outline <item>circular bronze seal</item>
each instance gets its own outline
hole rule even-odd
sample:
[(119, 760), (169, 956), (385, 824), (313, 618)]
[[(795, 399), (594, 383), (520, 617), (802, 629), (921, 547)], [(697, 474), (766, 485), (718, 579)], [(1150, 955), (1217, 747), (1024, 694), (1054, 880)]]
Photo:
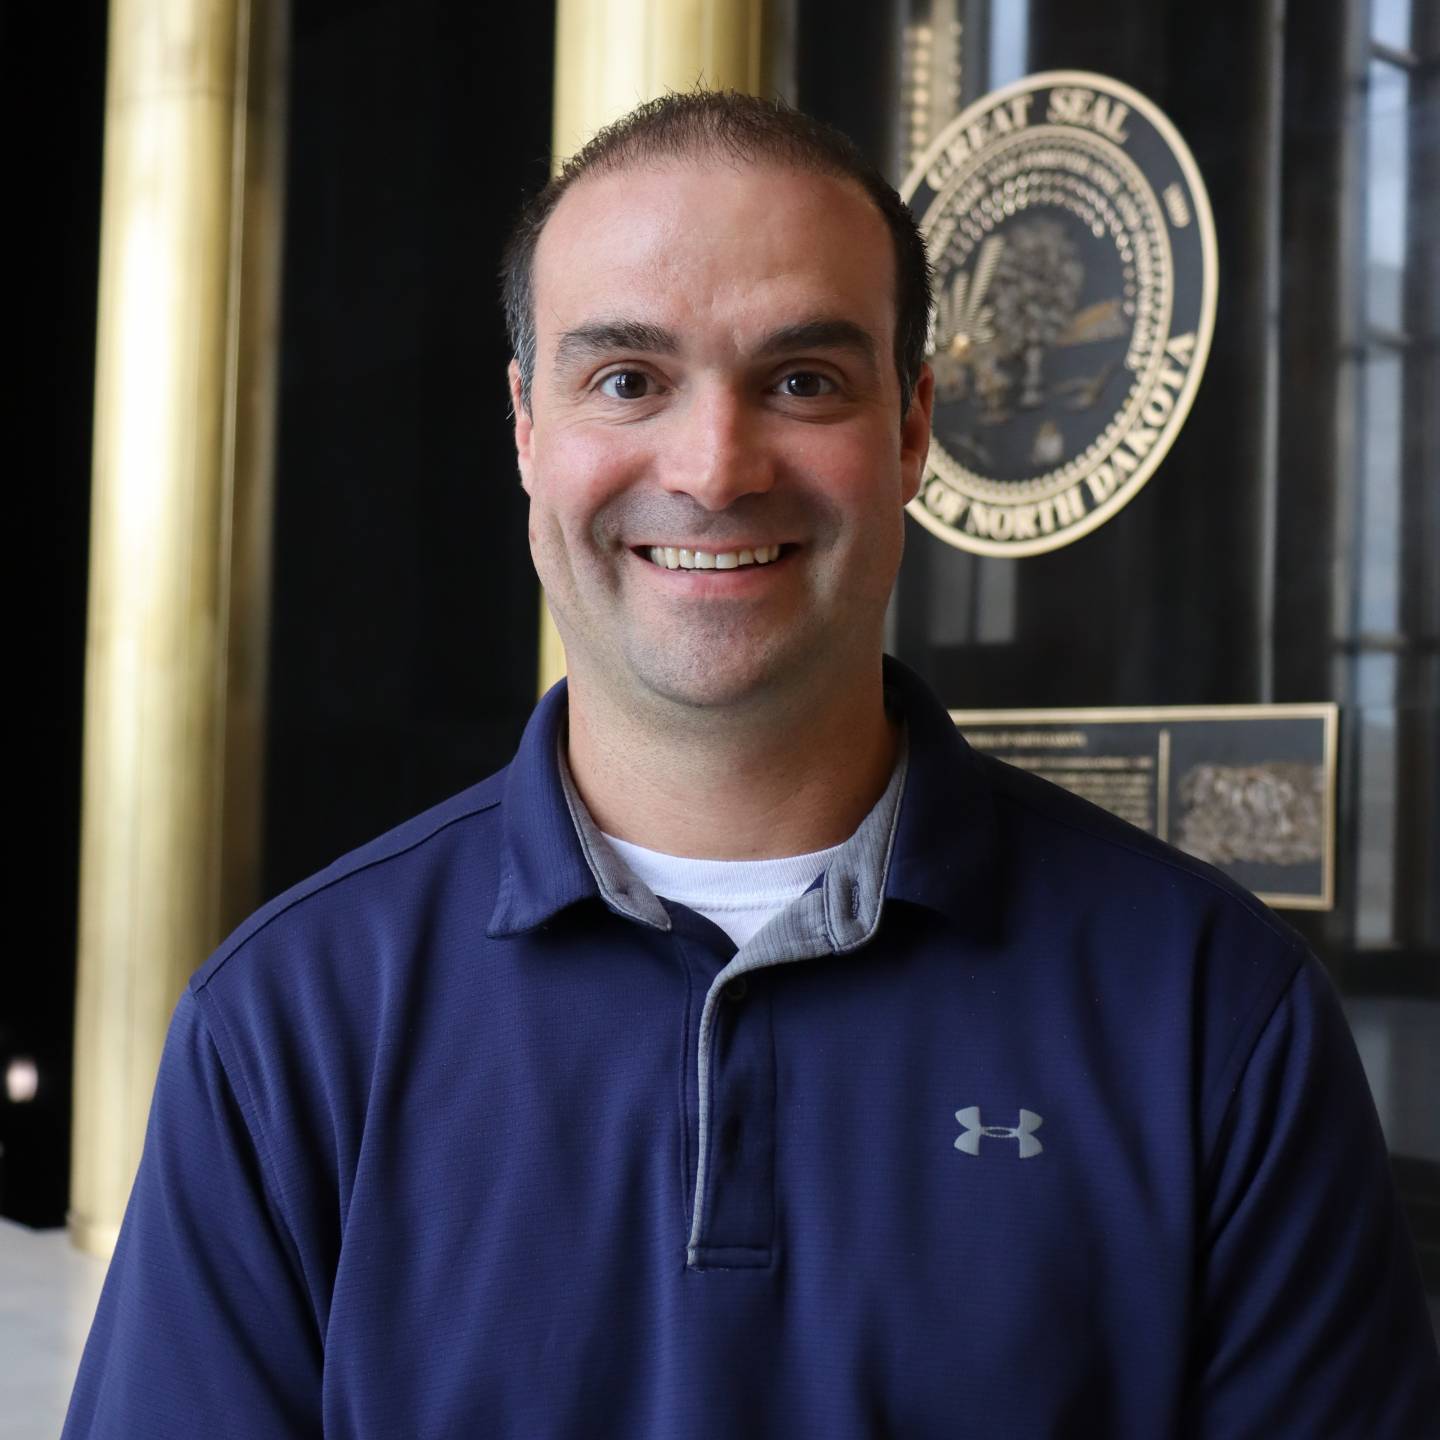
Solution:
[(1058, 548), (1092, 531), (1132, 499), (1165, 456), (1189, 410), (1209, 353), (1217, 289), (1216, 245), (1208, 196), (1189, 149), (1164, 114), (1135, 90), (1099, 74), (1065, 71), (1037, 74), (994, 92), (959, 115), (924, 153), (901, 190), (925, 235), (936, 280), (928, 359), (935, 372), (936, 397), (927, 474), (909, 512), (931, 532), (959, 548), (990, 555), (1023, 556)]

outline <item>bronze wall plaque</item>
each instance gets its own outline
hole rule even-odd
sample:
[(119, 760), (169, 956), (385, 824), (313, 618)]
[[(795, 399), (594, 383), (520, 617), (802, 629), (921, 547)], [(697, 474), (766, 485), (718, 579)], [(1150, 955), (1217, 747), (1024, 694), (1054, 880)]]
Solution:
[(1329, 703), (1188, 707), (950, 711), (971, 746), (1062, 786), (1223, 871), (1275, 908), (1327, 910), (1333, 907), (1335, 785), (1338, 707)]
[(1070, 543), (1099, 526), (1133, 498), (1162, 460), (1188, 414), (1209, 354), (1217, 291), (1216, 243), (1208, 195), (1189, 149), (1164, 114), (1136, 90), (1107, 77), (1078, 70), (1038, 74), (997, 90), (961, 113), (926, 150), (901, 188), (927, 239), (937, 283), (928, 356), (937, 380), (928, 473), (909, 512), (931, 532), (957, 547), (989, 555), (1030, 556)]

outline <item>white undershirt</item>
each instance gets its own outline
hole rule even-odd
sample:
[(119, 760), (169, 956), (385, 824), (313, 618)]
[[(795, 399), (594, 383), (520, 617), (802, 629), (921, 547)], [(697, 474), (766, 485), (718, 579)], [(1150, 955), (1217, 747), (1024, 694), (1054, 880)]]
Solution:
[(742, 861), (684, 858), (653, 851), (606, 834), (605, 838), (628, 867), (657, 896), (677, 902), (713, 921), (740, 947), (770, 919), (806, 891), (827, 866), (840, 847), (776, 859)]

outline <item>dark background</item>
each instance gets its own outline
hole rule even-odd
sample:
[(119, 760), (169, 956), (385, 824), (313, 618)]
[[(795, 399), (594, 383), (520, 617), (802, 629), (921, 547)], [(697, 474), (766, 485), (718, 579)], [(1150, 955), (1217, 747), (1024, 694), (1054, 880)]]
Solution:
[[(548, 170), (553, 52), (553, 6), (476, 6), (419, 0), (293, 0), (268, 747), (266, 762), (264, 896), (272, 895), (359, 843), (506, 763), (534, 699), (539, 610), (507, 417), (506, 346), (495, 277), (505, 230), (524, 193), (543, 184)], [(38, 817), (22, 848), (36, 928), (0, 961), (0, 1065), (14, 1053), (36, 1058), (42, 1082), (34, 1104), (0, 1104), (0, 1214), (36, 1226), (63, 1224), (67, 1199), (86, 587), (107, 7), (102, 0), (0, 5), (7, 130), (18, 159), (7, 228), (24, 246), (10, 313), (25, 311), (20, 385), (11, 433), (25, 436), (9, 488), (25, 505), (11, 540), (34, 555), (22, 620), (11, 618), (26, 684), (16, 819)]]

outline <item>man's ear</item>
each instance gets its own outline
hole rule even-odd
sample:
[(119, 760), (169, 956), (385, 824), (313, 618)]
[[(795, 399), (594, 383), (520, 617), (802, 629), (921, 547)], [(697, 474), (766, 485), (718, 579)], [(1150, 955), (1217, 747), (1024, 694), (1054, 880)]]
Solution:
[(530, 494), (533, 434), (533, 425), (523, 392), (518, 362), (513, 357), (509, 364), (507, 374), (510, 393), (517, 459), (523, 489)]
[(932, 368), (926, 363), (922, 368), (912, 395), (909, 408), (902, 421), (901, 448), (902, 503), (908, 504), (918, 492), (923, 476), (930, 441), (934, 396), (934, 377)]

